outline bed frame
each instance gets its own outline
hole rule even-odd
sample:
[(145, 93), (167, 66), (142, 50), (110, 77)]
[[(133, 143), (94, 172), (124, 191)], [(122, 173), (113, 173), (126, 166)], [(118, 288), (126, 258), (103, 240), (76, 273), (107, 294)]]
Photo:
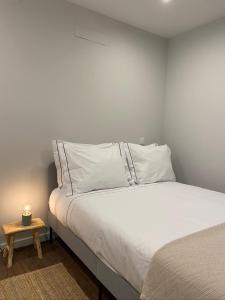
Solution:
[[(99, 259), (82, 240), (77, 237), (70, 229), (66, 227), (48, 210), (48, 225), (50, 228), (50, 240), (52, 240), (53, 234), (53, 230), (73, 252), (85, 265), (88, 269), (92, 272), (99, 282), (99, 300), (102, 299), (102, 288), (104, 287), (111, 292), (114, 297), (119, 300), (136, 300), (140, 299), (140, 295), (138, 291), (133, 288), (126, 280), (116, 273)], [(48, 169), (49, 195), (53, 189), (57, 187), (56, 167), (53, 162)]]

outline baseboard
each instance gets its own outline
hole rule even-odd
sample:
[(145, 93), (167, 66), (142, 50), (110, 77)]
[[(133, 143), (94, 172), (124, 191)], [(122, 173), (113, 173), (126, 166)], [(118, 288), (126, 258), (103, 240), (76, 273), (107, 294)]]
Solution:
[[(15, 238), (14, 243), (14, 247), (17, 248), (23, 247), (26, 246), (33, 244), (33, 240), (32, 235), (29, 234), (29, 236), (21, 238)], [(49, 240), (49, 230), (48, 230), (45, 232), (39, 234), (41, 242), (43, 242), (47, 240)], [(0, 247), (3, 248), (4, 248), (6, 244), (5, 242), (4, 235), (2, 234), (0, 234)]]

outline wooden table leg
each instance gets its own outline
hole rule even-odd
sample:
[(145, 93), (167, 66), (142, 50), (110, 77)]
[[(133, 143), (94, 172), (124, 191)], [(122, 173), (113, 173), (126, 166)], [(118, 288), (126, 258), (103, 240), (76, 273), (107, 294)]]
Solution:
[(8, 245), (9, 249), (8, 256), (8, 265), (7, 265), (9, 269), (12, 265), (13, 254), (14, 242), (14, 235), (12, 234), (13, 235), (9, 235), (7, 239), (8, 239)]
[(32, 233), (33, 239), (33, 243), (34, 249), (37, 249), (36, 245), (35, 236), (35, 231), (33, 229)]
[(3, 250), (3, 258), (6, 258), (8, 256), (9, 250), (9, 244), (10, 236), (9, 235), (5, 235), (6, 243), (6, 245)]
[(33, 231), (34, 244), (36, 245), (37, 252), (39, 259), (42, 259), (43, 258), (41, 245), (38, 231)]

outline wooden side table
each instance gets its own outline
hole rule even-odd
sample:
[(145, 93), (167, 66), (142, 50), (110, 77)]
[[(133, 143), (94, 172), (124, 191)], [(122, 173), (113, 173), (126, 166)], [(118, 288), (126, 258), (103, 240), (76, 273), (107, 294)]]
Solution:
[(33, 218), (32, 221), (31, 225), (27, 226), (23, 226), (20, 222), (16, 222), (2, 225), (3, 231), (4, 235), (5, 233), (6, 243), (6, 247), (4, 250), (4, 257), (8, 256), (8, 261), (7, 265), (9, 269), (12, 265), (13, 254), (14, 244), (14, 238), (15, 234), (20, 232), (31, 231), (33, 236), (33, 241), (35, 249), (36, 247), (37, 253), (39, 258), (42, 259), (43, 255), (42, 254), (41, 242), (40, 244), (39, 234), (38, 230), (45, 227), (46, 226), (44, 222), (44, 221), (39, 218)]

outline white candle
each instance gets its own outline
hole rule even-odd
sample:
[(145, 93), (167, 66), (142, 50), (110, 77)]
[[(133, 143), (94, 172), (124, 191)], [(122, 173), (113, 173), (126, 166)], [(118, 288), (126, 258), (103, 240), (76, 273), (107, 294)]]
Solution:
[(24, 208), (23, 213), (24, 216), (28, 216), (31, 215), (31, 206), (30, 205), (26, 205)]

